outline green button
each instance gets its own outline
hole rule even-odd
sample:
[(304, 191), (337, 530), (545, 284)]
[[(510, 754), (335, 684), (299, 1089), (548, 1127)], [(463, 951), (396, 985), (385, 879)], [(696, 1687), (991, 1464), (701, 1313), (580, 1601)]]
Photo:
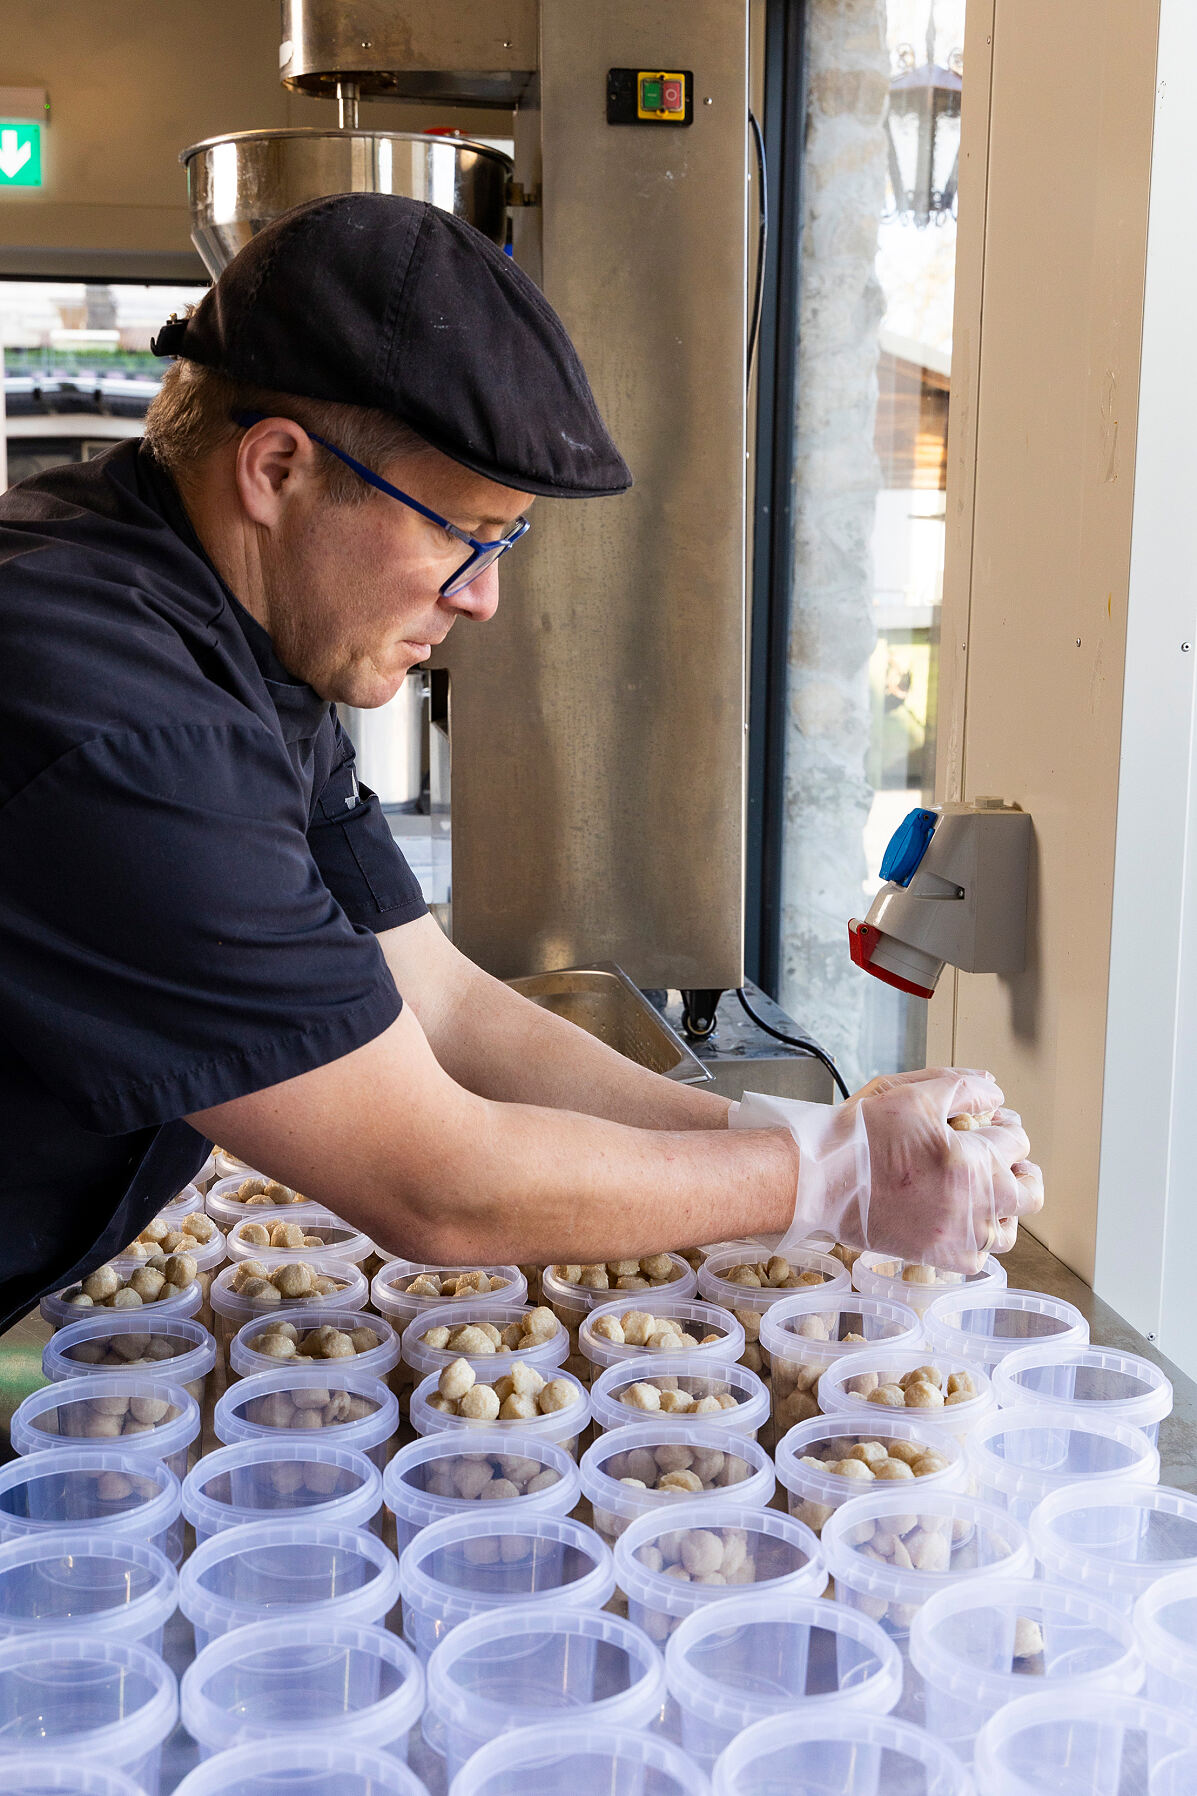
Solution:
[(641, 109), (645, 111), (660, 111), (662, 107), (662, 81), (658, 78), (643, 78), (640, 83), (641, 93)]

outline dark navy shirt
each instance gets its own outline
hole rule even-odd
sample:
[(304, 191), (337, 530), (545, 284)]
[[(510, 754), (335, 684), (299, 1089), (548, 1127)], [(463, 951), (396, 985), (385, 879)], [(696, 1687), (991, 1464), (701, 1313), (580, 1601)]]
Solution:
[(281, 667), (265, 632), (222, 583), (193, 533), (174, 486), (145, 446), (126, 441), (93, 461), (40, 474), (0, 496), (0, 1326), (125, 1245), (202, 1164), (208, 1145), (180, 1118), (332, 1061), (383, 1032), (402, 1007), (375, 933), (425, 913), (417, 881), (393, 842), (376, 797), (357, 782), (352, 748), (331, 705)]

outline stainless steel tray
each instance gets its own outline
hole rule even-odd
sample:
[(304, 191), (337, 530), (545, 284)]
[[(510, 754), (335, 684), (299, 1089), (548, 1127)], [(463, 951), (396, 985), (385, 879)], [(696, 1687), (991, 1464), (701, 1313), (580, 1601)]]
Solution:
[(709, 1071), (616, 963), (606, 962), (587, 967), (563, 969), (507, 980), (513, 989), (600, 1039), (636, 1063), (680, 1082), (698, 1083), (711, 1079)]

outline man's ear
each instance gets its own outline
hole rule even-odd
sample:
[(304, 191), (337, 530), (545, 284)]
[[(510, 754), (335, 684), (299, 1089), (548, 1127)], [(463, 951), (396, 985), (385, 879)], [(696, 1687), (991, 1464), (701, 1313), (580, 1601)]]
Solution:
[(286, 418), (266, 418), (252, 425), (244, 434), (238, 446), (234, 472), (234, 479), (244, 510), (254, 522), (266, 528), (277, 527), (287, 506), (309, 482), (319, 479), (315, 445), (301, 426)]

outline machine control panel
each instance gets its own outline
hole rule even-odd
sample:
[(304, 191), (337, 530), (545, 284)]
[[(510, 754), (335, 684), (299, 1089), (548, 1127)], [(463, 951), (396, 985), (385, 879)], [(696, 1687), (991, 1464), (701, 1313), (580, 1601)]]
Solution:
[(651, 70), (628, 68), (610, 68), (607, 79), (607, 123), (613, 124), (689, 126), (693, 121), (693, 73), (687, 70)]

